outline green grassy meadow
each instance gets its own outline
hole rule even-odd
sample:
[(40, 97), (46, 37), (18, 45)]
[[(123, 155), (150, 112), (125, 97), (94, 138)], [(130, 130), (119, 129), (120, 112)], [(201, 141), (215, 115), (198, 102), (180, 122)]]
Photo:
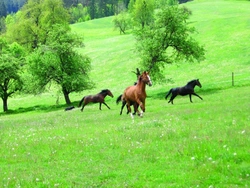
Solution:
[[(112, 17), (103, 18), (72, 25), (72, 30), (84, 36), (85, 48), (79, 50), (92, 58), (92, 70), (90, 76), (97, 85), (94, 89), (71, 95), (71, 99), (76, 107), (84, 95), (97, 93), (107, 88), (113, 92), (114, 98), (106, 97), (106, 103), (110, 106), (110, 110), (103, 105), (100, 112), (98, 104), (91, 104), (86, 106), (82, 113), (79, 108), (64, 112), (65, 104), (61, 94), (57, 105), (58, 93), (54, 89), (38, 96), (28, 95), (20, 95), (9, 99), (9, 113), (5, 114), (0, 110), (0, 187), (139, 187), (220, 187), (224, 188), (233, 187), (250, 187), (250, 94), (250, 18), (250, 1), (218, 0), (195, 0), (184, 5), (192, 10), (191, 24), (195, 26), (198, 32), (195, 36), (206, 49), (206, 60), (198, 63), (178, 62), (166, 66), (165, 76), (173, 82), (159, 83), (147, 88), (146, 111), (143, 118), (136, 117), (132, 120), (124, 108), (123, 115), (119, 115), (121, 105), (116, 105), (115, 100), (127, 86), (132, 85), (135, 80), (135, 76), (131, 71), (138, 67), (140, 59), (135, 52), (135, 41), (130, 31), (125, 35), (119, 35), (119, 31), (113, 29)], [(184, 85), (193, 78), (199, 78), (203, 87), (194, 89), (204, 100), (193, 96), (193, 103), (189, 102), (189, 96), (175, 98), (174, 105), (168, 104), (164, 97), (170, 88)], [(234, 72), (234, 86), (232, 86), (232, 72)]]

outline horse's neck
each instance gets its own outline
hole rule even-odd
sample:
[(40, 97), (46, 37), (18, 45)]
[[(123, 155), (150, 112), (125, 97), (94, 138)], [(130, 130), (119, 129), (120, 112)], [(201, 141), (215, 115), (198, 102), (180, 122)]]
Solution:
[(143, 81), (139, 80), (138, 81), (136, 86), (141, 89), (141, 90), (145, 92), (145, 89), (146, 85)]
[(193, 88), (197, 85), (194, 83), (190, 83), (187, 85)]
[(104, 97), (102, 98), (104, 98), (109, 94), (105, 93), (101, 95)]

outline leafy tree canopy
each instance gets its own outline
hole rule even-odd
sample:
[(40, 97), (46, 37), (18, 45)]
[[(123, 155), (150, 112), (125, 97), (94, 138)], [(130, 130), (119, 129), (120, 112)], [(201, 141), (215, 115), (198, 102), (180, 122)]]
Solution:
[(24, 60), (23, 58), (25, 53), (22, 47), (16, 43), (10, 44), (9, 44), (2, 38), (0, 38), (0, 96), (3, 101), (3, 110), (7, 112), (8, 108), (7, 102), (8, 98), (18, 91), (20, 91), (21, 90), (23, 85), (21, 77), (21, 73), (23, 61)]
[(150, 71), (155, 80), (164, 78), (162, 71), (166, 64), (172, 63), (176, 61), (183, 60), (189, 61), (200, 60), (204, 59), (204, 48), (198, 44), (198, 42), (191, 36), (195, 32), (195, 28), (190, 26), (188, 22), (188, 19), (191, 14), (191, 12), (185, 8), (176, 5), (174, 6), (166, 6), (164, 7), (156, 13), (154, 22), (148, 26), (143, 29), (138, 30), (135, 34), (136, 35), (137, 43), (138, 50), (142, 58), (142, 64), (144, 68)]
[(10, 42), (15, 41), (31, 50), (37, 48), (39, 44), (45, 44), (48, 31), (52, 28), (54, 24), (63, 24), (68, 25), (69, 16), (67, 10), (63, 6), (62, 0), (29, 0), (22, 8), (20, 12), (16, 14), (14, 19), (11, 19), (11, 22), (7, 22), (7, 32), (6, 36)]
[(61, 90), (64, 95), (66, 103), (70, 104), (69, 94), (72, 92), (79, 92), (85, 89), (93, 88), (93, 84), (89, 78), (88, 75), (91, 67), (90, 60), (87, 56), (84, 56), (77, 52), (76, 47), (81, 47), (84, 45), (82, 43), (83, 39), (79, 37), (75, 34), (70, 32), (69, 28), (62, 25), (56, 25), (48, 34), (46, 44), (40, 46), (30, 55), (28, 59), (30, 67), (30, 70), (33, 75), (33, 79), (34, 87), (39, 91), (43, 91), (48, 83), (55, 83), (61, 87)]

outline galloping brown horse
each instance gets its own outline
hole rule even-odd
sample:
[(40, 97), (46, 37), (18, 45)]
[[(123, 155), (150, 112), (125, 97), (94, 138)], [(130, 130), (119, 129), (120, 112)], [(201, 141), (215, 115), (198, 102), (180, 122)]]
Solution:
[(104, 98), (108, 95), (112, 97), (113, 97), (113, 95), (110, 90), (106, 89), (104, 90), (103, 90), (99, 93), (95, 95), (91, 95), (85, 96), (83, 97), (79, 104), (79, 107), (83, 104), (81, 111), (83, 111), (84, 107), (89, 103), (91, 102), (96, 103), (100, 103), (99, 108), (101, 111), (101, 107), (102, 103), (107, 106), (108, 110), (109, 109), (111, 108), (104, 102)]
[[(146, 90), (145, 92), (146, 84), (152, 87), (152, 83), (148, 72), (144, 71), (139, 77), (136, 85), (130, 86), (126, 88), (122, 96), (122, 100), (126, 101), (127, 108), (129, 113), (130, 113), (132, 118), (133, 118), (133, 113), (132, 115), (130, 106), (133, 102), (135, 110), (141, 117), (143, 116), (143, 112), (145, 112), (145, 108)], [(138, 105), (139, 105), (142, 111), (141, 114), (138, 109)]]

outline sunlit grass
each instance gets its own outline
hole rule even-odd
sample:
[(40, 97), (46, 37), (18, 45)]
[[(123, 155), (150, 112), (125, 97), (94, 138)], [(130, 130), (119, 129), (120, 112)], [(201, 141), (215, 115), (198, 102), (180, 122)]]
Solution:
[[(107, 97), (106, 102), (110, 106), (110, 110), (103, 106), (101, 112), (98, 104), (87, 105), (82, 113), (78, 107), (68, 112), (63, 110), (66, 106), (63, 97), (59, 94), (59, 103), (57, 103), (58, 93), (54, 91), (35, 96), (27, 95), (22, 95), (9, 99), (10, 112), (6, 114), (0, 113), (0, 187), (226, 187), (249, 187), (250, 151), (249, 152), (250, 134), (249, 59), (249, 43), (247, 19), (246, 14), (249, 10), (249, 3), (242, 1), (193, 1), (185, 5), (193, 11), (192, 19), (199, 32), (197, 36), (201, 43), (205, 45), (207, 59), (203, 62), (191, 64), (180, 62), (167, 66), (165, 70), (166, 78), (171, 78), (173, 82), (157, 84), (153, 83), (153, 87), (147, 87), (146, 111), (143, 118), (137, 117), (132, 120), (124, 108), (123, 115), (119, 115), (121, 105), (116, 105), (115, 100), (122, 93), (126, 86), (132, 85), (136, 77), (132, 72), (138, 65), (139, 60), (134, 49), (134, 40), (132, 34), (121, 35), (112, 28), (112, 17), (78, 24), (72, 26), (74, 31), (84, 34), (85, 40), (85, 48), (79, 50), (83, 53), (89, 55), (92, 60), (91, 78), (96, 82), (96, 88), (78, 93), (72, 93), (70, 97), (76, 107), (79, 101), (85, 94), (95, 94), (108, 87), (113, 93), (115, 98)], [(172, 106), (164, 98), (170, 88), (185, 85), (190, 79), (199, 78), (203, 87), (194, 89), (204, 100), (193, 96), (193, 103), (189, 103), (189, 97), (176, 97)], [(235, 87), (231, 82), (232, 72), (235, 72)]]

